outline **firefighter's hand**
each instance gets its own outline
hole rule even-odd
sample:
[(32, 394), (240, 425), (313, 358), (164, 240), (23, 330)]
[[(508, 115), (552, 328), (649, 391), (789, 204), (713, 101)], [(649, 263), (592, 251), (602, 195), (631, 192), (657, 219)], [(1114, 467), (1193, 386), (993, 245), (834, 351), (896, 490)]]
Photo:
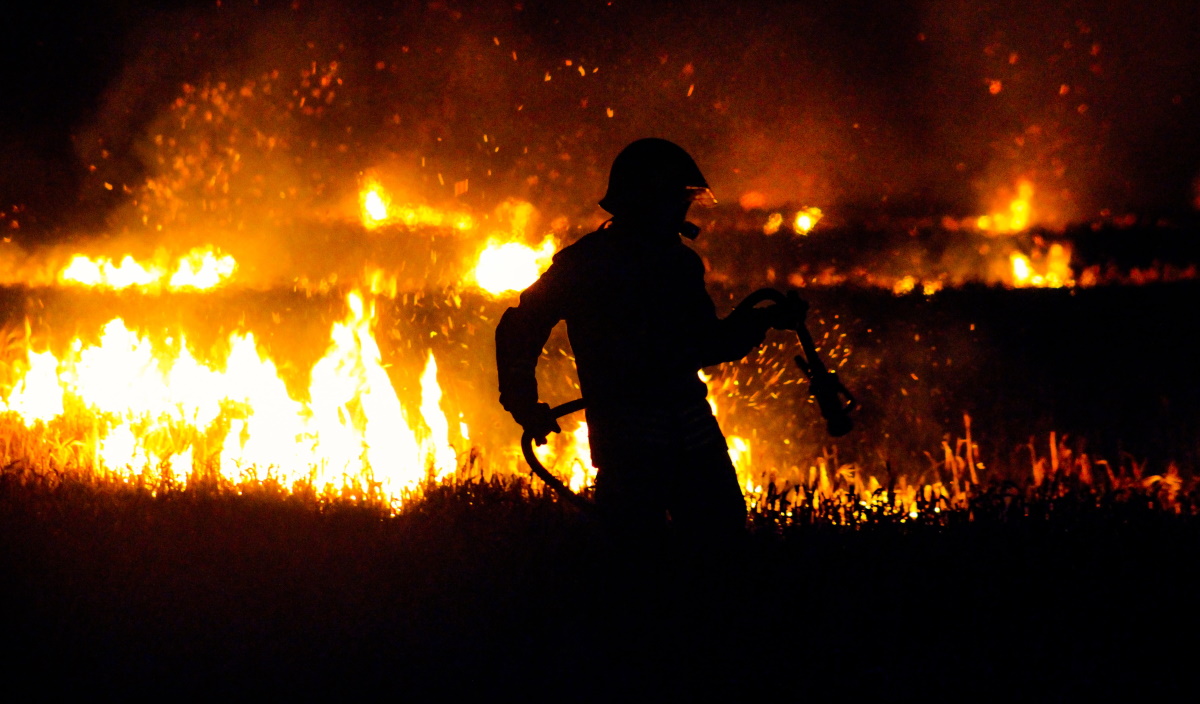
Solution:
[(801, 297), (795, 289), (787, 291), (787, 305), (791, 313), (798, 322), (802, 323), (806, 317), (809, 309), (809, 303)]
[(776, 303), (760, 308), (753, 309), (757, 315), (764, 329), (793, 330), (803, 321), (807, 311), (807, 303), (795, 295), (789, 295), (786, 303)]
[(796, 318), (791, 306), (783, 304), (773, 304), (758, 310), (765, 328), (770, 329), (785, 330), (794, 329), (796, 322)]
[(524, 431), (532, 437), (536, 445), (540, 446), (545, 444), (550, 433), (561, 432), (561, 429), (548, 404), (544, 403), (537, 403), (518, 416), (514, 415), (515, 419), (522, 427)]

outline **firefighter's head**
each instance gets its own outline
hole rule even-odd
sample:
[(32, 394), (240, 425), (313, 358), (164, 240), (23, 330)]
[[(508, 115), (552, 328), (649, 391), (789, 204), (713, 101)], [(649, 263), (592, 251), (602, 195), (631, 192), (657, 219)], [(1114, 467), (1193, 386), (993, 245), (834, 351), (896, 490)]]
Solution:
[(683, 148), (667, 140), (655, 138), (644, 138), (631, 143), (618, 154), (611, 168), (607, 192), (599, 205), (618, 219), (638, 219), (668, 226), (683, 224), (689, 207), (693, 202), (715, 203), (707, 182), (694, 160)]

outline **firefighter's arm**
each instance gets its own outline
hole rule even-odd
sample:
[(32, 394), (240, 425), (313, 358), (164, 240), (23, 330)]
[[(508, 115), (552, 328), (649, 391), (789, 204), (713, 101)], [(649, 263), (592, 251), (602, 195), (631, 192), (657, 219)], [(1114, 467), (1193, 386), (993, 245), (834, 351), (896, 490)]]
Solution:
[(701, 368), (731, 361), (740, 360), (764, 342), (766, 331), (775, 326), (776, 315), (769, 309), (748, 309), (733, 312), (724, 319), (717, 319), (714, 311), (708, 343), (702, 351)]
[(547, 435), (560, 429), (547, 404), (538, 402), (538, 390), (535, 369), (542, 350), (553, 328), (563, 316), (560, 307), (563, 297), (557, 286), (558, 273), (553, 267), (521, 295), (518, 306), (507, 309), (500, 319), (496, 331), (496, 354), (501, 404), (523, 428), (532, 434), (539, 445), (544, 443)]
[(723, 319), (717, 316), (715, 307), (705, 288), (703, 264), (697, 255), (693, 265), (696, 269), (692, 296), (700, 328), (698, 356), (700, 368), (741, 359), (763, 343), (767, 331), (773, 327), (779, 327), (781, 317), (776, 307), (736, 309)]

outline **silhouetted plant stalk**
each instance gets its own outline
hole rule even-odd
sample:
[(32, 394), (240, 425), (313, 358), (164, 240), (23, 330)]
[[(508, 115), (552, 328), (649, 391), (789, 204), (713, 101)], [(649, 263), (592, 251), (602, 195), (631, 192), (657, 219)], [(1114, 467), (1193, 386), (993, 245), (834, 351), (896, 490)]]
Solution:
[(1086, 513), (1109, 513), (1151, 511), (1190, 516), (1197, 513), (1200, 485), (1195, 477), (1184, 478), (1174, 461), (1160, 474), (1148, 474), (1146, 464), (1125, 453), (1115, 465), (1070, 445), (1067, 437), (1051, 431), (1046, 439), (1031, 438), (1026, 449), (1030, 460), (1024, 472), (1020, 466), (989, 469), (979, 458), (983, 455), (972, 438), (970, 416), (964, 416), (964, 437), (942, 443), (940, 457), (926, 452), (929, 465), (916, 476), (895, 472), (890, 462), (885, 462), (878, 477), (853, 464), (836, 464), (836, 453), (824, 452), (809, 469), (806, 482), (781, 482), (763, 475), (761, 489), (746, 495), (755, 522), (760, 528), (781, 529), (795, 525), (829, 524), (847, 526), (882, 523), (947, 525), (955, 522), (980, 520), (1043, 519)]
[[(778, 531), (805, 525), (863, 526), (874, 524), (949, 525), (962, 522), (1060, 518), (1142, 512), (1193, 516), (1200, 506), (1200, 484), (1195, 477), (1184, 477), (1174, 462), (1161, 473), (1150, 473), (1145, 463), (1125, 453), (1116, 464), (1093, 457), (1054, 431), (1045, 438), (1032, 438), (1015, 456), (1028, 455), (1028, 463), (1010, 467), (985, 466), (968, 417), (964, 417), (964, 437), (944, 442), (937, 453), (926, 453), (927, 465), (917, 471), (896, 469), (888, 460), (874, 473), (852, 463), (839, 463), (836, 448), (826, 449), (797, 480), (779, 480), (767, 474), (745, 492), (752, 522), (757, 530)], [(471, 503), (503, 495), (506, 500), (556, 502), (553, 492), (524, 476), (491, 471), (477, 447), (460, 454), (457, 473), (435, 483), (431, 466), (427, 483), (396, 498), (383, 492), (369, 474), (345, 477), (341, 486), (316, 486), (310, 478), (287, 482), (270, 468), (245, 467), (239, 480), (230, 480), (214, 468), (199, 463), (183, 483), (167, 464), (148, 465), (137, 472), (112, 472), (93, 466), (80, 442), (61, 442), (57, 438), (78, 436), (77, 430), (40, 426), (32, 430), (0, 417), (0, 460), (6, 483), (54, 489), (65, 486), (112, 495), (166, 496), (217, 495), (306, 503), (317, 509), (353, 505), (396, 515), (408, 506), (425, 505), (431, 498), (459, 494)]]

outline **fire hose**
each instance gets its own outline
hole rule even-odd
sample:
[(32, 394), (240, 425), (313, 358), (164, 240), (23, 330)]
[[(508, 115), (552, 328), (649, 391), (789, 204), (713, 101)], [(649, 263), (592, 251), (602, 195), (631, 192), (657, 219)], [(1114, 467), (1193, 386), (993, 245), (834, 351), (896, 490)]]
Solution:
[[(794, 357), (795, 363), (808, 380), (810, 393), (816, 399), (830, 436), (842, 437), (854, 427), (850, 414), (858, 403), (836, 375), (835, 371), (828, 369), (821, 359), (805, 322), (809, 305), (794, 292), (785, 295), (775, 289), (763, 288), (752, 293), (735, 307), (735, 312), (747, 310), (765, 302), (770, 302), (784, 307), (786, 322), (778, 328), (792, 330), (797, 334), (802, 352)], [(533, 451), (535, 437), (527, 431), (522, 434), (521, 444), (523, 455), (533, 472), (562, 498), (581, 510), (588, 511), (595, 507), (592, 502), (574, 492), (543, 466)], [(585, 399), (581, 398), (551, 408), (550, 413), (555, 419), (583, 409), (586, 405)]]
[[(585, 498), (575, 493), (558, 478), (547, 470), (540, 462), (533, 450), (534, 444), (534, 437), (528, 430), (522, 434), (521, 445), (524, 457), (533, 472), (562, 498), (586, 512), (593, 508), (593, 504)], [(585, 408), (585, 399), (580, 398), (552, 408), (550, 412), (555, 419)]]

